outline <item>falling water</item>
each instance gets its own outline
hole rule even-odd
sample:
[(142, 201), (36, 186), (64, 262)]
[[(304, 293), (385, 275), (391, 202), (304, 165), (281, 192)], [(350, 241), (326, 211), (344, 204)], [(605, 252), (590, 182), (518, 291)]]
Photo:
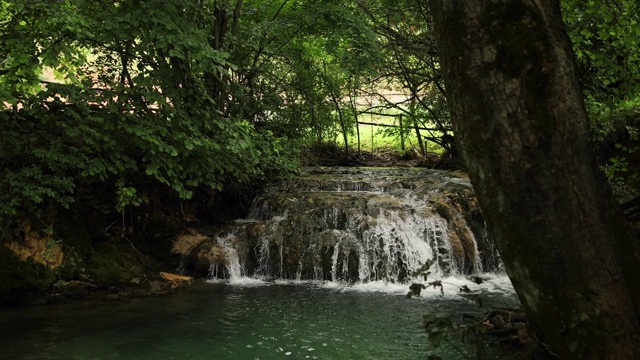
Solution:
[(220, 238), (218, 240), (219, 245), (221, 246), (227, 256), (228, 262), (226, 268), (230, 281), (236, 281), (244, 276), (244, 267), (240, 264), (239, 257), (236, 250), (231, 244), (231, 239), (236, 238), (232, 233), (226, 237)]
[[(361, 283), (376, 281), (403, 283), (415, 278), (415, 272), (430, 260), (435, 260), (430, 272), (437, 276), (473, 273), (496, 270), (492, 268), (483, 268), (483, 264), (496, 264), (497, 255), (483, 236), (484, 227), (468, 180), (461, 175), (431, 170), (393, 169), (310, 169), (301, 177), (268, 189), (255, 200), (250, 215), (218, 233), (214, 244), (226, 254), (224, 263), (212, 263), (210, 277), (215, 278), (228, 278), (233, 281), (246, 276), (264, 279), (317, 280), (336, 282)], [(477, 238), (485, 240), (481, 247)]]

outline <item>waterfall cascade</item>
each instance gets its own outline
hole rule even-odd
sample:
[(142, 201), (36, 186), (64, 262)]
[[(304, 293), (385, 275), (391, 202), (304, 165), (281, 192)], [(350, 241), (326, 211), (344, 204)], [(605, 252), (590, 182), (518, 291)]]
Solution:
[(199, 242), (186, 256), (188, 268), (197, 271), (207, 271), (212, 278), (236, 278), (246, 276), (271, 279), (320, 280), (339, 282), (366, 282), (373, 281), (404, 282), (410, 280), (421, 266), (430, 259), (435, 260), (430, 272), (440, 276), (498, 270), (499, 262), (497, 253), (486, 238), (484, 224), (469, 182), (463, 174), (436, 170), (404, 168), (306, 168), (301, 176), (266, 189), (254, 202), (249, 216), (236, 222)]

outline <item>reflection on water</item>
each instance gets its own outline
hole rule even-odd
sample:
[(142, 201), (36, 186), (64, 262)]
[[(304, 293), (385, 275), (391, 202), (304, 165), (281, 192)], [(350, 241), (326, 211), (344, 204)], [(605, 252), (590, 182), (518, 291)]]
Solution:
[[(0, 309), (0, 358), (7, 359), (317, 359), (423, 359), (430, 353), (424, 332), (421, 328), (422, 314), (434, 311), (459, 317), (460, 313), (476, 311), (473, 304), (454, 295), (458, 289), (445, 290), (449, 296), (441, 297), (429, 292), (417, 299), (408, 299), (397, 292), (385, 293), (335, 286), (276, 284), (257, 286), (236, 286), (200, 283), (186, 290), (163, 297), (138, 299), (123, 302), (88, 305), (69, 304), (29, 309)], [(440, 349), (437, 354), (446, 359), (460, 359), (464, 358), (452, 349)], [(499, 303), (514, 302), (512, 294), (501, 294)]]

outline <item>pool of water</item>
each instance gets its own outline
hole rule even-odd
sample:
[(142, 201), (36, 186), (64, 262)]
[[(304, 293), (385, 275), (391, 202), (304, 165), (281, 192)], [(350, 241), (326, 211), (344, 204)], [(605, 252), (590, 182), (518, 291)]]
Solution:
[(320, 283), (270, 283), (251, 281), (233, 284), (201, 282), (170, 295), (96, 304), (67, 304), (34, 308), (0, 309), (0, 359), (271, 359), (425, 359), (428, 354), (436, 354), (445, 359), (465, 359), (455, 348), (447, 344), (435, 351), (429, 347), (422, 325), (422, 316), (427, 313), (447, 314), (458, 320), (463, 312), (479, 312), (478, 308), (470, 301), (458, 296), (458, 287), (462, 282), (485, 292), (487, 298), (496, 305), (514, 305), (516, 300), (505, 276), (494, 276), (481, 286), (453, 278), (445, 280), (444, 297), (438, 289), (426, 289), (420, 298), (406, 299), (407, 285), (371, 284), (354, 286)]

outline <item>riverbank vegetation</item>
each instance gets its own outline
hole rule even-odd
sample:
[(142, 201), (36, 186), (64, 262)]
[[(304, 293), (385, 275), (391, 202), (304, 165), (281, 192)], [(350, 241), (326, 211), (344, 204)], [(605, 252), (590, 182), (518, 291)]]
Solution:
[[(181, 260), (170, 254), (171, 240), (189, 223), (219, 223), (241, 216), (261, 185), (295, 173), (301, 164), (347, 164), (424, 165), (444, 167), (462, 166), (455, 140), (431, 15), (424, 1), (292, 0), (148, 1), (16, 0), (0, 2), (0, 115), (1, 133), (0, 218), (0, 297), (11, 302), (23, 302), (67, 286), (86, 289), (137, 285), (151, 288), (158, 284), (148, 278), (160, 270), (175, 269)], [(624, 0), (602, 2), (569, 0), (561, 2), (563, 19), (572, 42), (578, 78), (590, 123), (590, 144), (629, 220), (639, 220), (640, 138), (640, 56), (637, 49), (640, 33), (638, 3)]]

